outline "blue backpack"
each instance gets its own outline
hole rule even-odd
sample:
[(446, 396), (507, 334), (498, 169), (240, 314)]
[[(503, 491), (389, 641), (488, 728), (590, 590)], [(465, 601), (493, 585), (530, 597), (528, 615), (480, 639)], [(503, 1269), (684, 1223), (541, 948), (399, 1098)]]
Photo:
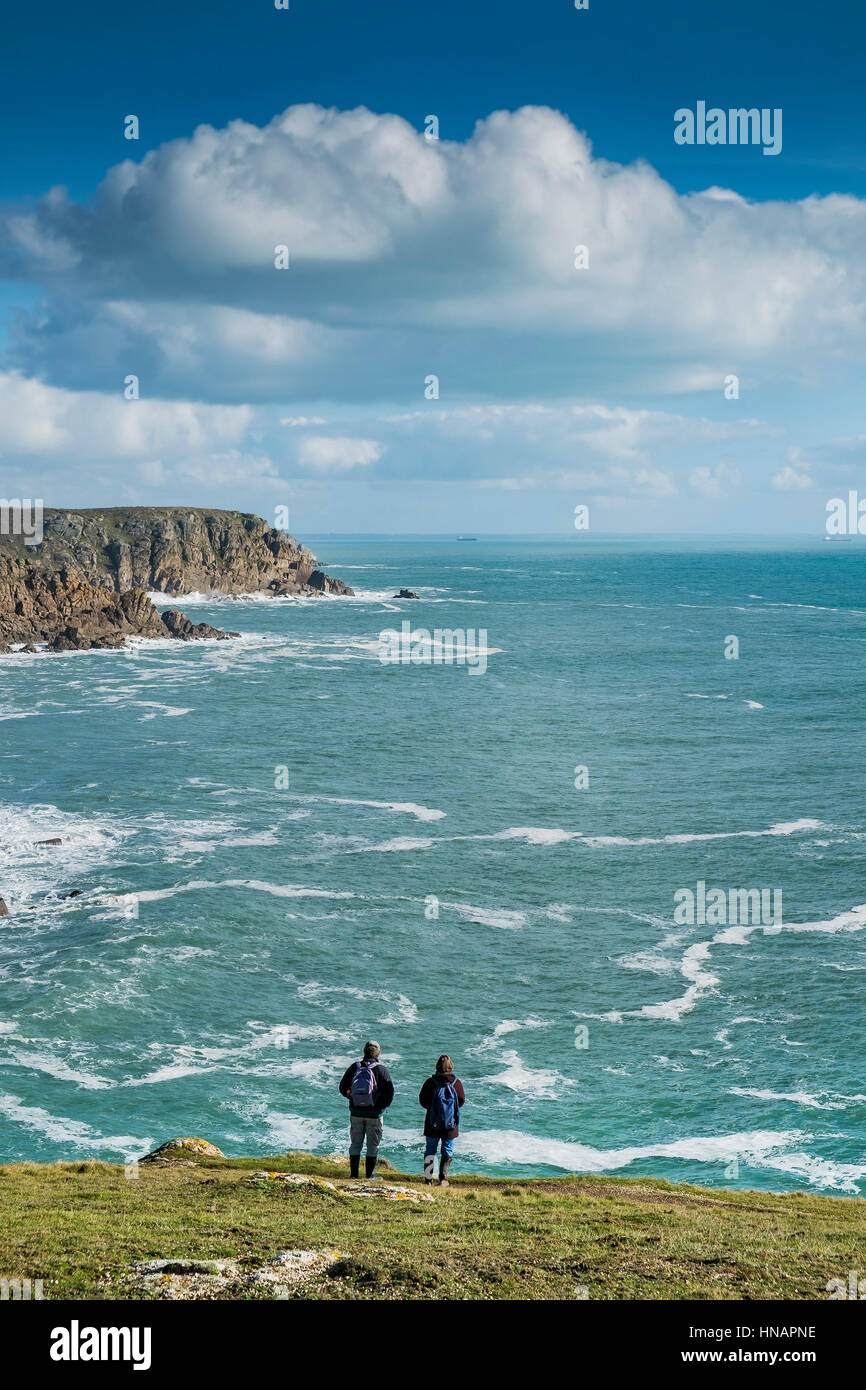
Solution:
[(374, 1075), (375, 1059), (359, 1062), (350, 1084), (350, 1097), (352, 1105), (362, 1108), (374, 1108), (374, 1099), (376, 1087), (376, 1079)]
[(459, 1104), (456, 1090), (452, 1082), (447, 1082), (443, 1084), (435, 1083), (434, 1093), (428, 1110), (429, 1124), (432, 1129), (446, 1131), (457, 1127), (459, 1118)]

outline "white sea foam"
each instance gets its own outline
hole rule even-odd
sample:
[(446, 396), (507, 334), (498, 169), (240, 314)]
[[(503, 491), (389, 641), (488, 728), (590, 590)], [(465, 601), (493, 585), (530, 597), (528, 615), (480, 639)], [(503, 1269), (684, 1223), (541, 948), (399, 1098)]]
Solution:
[(36, 1071), (62, 1081), (68, 1081), (83, 1089), (95, 1090), (108, 1089), (113, 1084), (104, 1078), (70, 1066), (66, 1062), (50, 1053), (25, 1051), (19, 1048), (9, 1048), (3, 1056), (3, 1065), (18, 1066), (24, 1069)]
[(320, 796), (311, 796), (303, 799), (315, 801), (328, 802), (334, 804), (366, 807), (414, 816), (418, 820), (427, 822), (443, 819), (447, 813), (443, 811), (431, 808), (411, 802), (381, 801), (355, 798)]
[(256, 1056), (273, 1049), (276, 1057), (284, 1050), (302, 1041), (312, 1040), (334, 1044), (345, 1044), (351, 1036), (345, 1032), (318, 1025), (285, 1024), (263, 1029), (250, 1038), (219, 1046), (181, 1044), (170, 1048), (170, 1059), (151, 1072), (117, 1083), (123, 1087), (162, 1084), (188, 1076), (223, 1070), (258, 1073), (260, 1069), (244, 1067), (244, 1059)]
[(574, 1172), (596, 1172), (613, 1171), (647, 1159), (670, 1158), (693, 1162), (725, 1162), (735, 1158), (753, 1160), (779, 1151), (808, 1137), (797, 1131), (774, 1132), (756, 1131), (717, 1136), (704, 1136), (610, 1149), (599, 1149), (577, 1142), (551, 1139), (514, 1131), (494, 1130), (490, 1131), (472, 1130), (460, 1139), (462, 1147), (489, 1163), (543, 1164)]
[(230, 879), (226, 880), (193, 880), (162, 889), (142, 890), (133, 894), (116, 895), (102, 899), (104, 904), (119, 903), (161, 901), (184, 893), (223, 888), (243, 888), (272, 895), (277, 897), (296, 898), (353, 899), (356, 895), (346, 890), (339, 891), (299, 885), (281, 885), (259, 880), (245, 879)]
[(552, 1024), (550, 1020), (538, 1019), (535, 1015), (523, 1020), (504, 1020), (495, 1026), (493, 1038), (498, 1038), (523, 1029), (533, 1030), (549, 1028)]
[(575, 1083), (554, 1069), (533, 1069), (526, 1066), (515, 1050), (505, 1050), (500, 1059), (506, 1069), (498, 1074), (484, 1079), (489, 1084), (503, 1085), (520, 1095), (538, 1099), (555, 1099), (561, 1096), (564, 1090)]
[(657, 836), (639, 836), (595, 835), (584, 832), (555, 827), (511, 827), (498, 832), (447, 837), (454, 840), (499, 841), (521, 840), (533, 846), (554, 846), (574, 841), (592, 849), (612, 847), (637, 847), (666, 844), (673, 845), (741, 838), (781, 837), (818, 830), (832, 830), (833, 828), (816, 819), (802, 818), (794, 821), (779, 822), (765, 829), (715, 832), (686, 832)]
[(818, 1186), (857, 1193), (859, 1183), (866, 1174), (866, 1164), (845, 1164), (790, 1150), (792, 1145), (809, 1141), (813, 1136), (796, 1131), (750, 1131), (719, 1136), (704, 1136), (604, 1150), (579, 1143), (538, 1137), (518, 1131), (472, 1131), (461, 1137), (461, 1147), (486, 1163), (500, 1165), (510, 1163), (528, 1166), (548, 1166), (571, 1172), (614, 1172), (641, 1161), (659, 1159), (695, 1163), (723, 1164), (734, 1160), (755, 1167), (790, 1174)]
[[(836, 1096), (832, 1093), (822, 1092), (813, 1095), (803, 1090), (788, 1092), (777, 1092), (769, 1089), (734, 1087), (730, 1089), (729, 1094), (758, 1099), (764, 1101), (782, 1101), (800, 1105), (804, 1107), (822, 1110), (846, 1110), (850, 1104), (866, 1102), (866, 1096), (861, 1095), (851, 1096)], [(822, 1101), (821, 1096), (826, 1097)]]
[(525, 827), (513, 827), (489, 836), (480, 836), (472, 838), (487, 838), (495, 840), (523, 840), (532, 845), (551, 845), (558, 844), (582, 837), (581, 833), (557, 828)]
[(592, 847), (607, 846), (636, 846), (658, 844), (679, 844), (740, 838), (782, 837), (817, 830), (825, 830), (833, 828), (815, 819), (803, 818), (793, 821), (777, 823), (767, 829), (718, 832), (694, 832), (671, 834), (659, 837), (584, 836), (584, 842)]
[(492, 1033), (485, 1037), (478, 1043), (468, 1049), (471, 1054), (478, 1054), (494, 1051), (498, 1051), (502, 1038), (523, 1029), (535, 1030), (548, 1028), (552, 1025), (551, 1021), (540, 1019), (533, 1016), (523, 1020), (507, 1019), (496, 1025)]
[(392, 1007), (392, 1013), (377, 1021), (390, 1024), (418, 1022), (418, 1007), (404, 995), (382, 990), (366, 990), (354, 986), (330, 985), (314, 981), (310, 981), (298, 987), (298, 997), (308, 1001), (328, 1000), (329, 996), (347, 996), (364, 1002), (373, 1000), (382, 1001)]
[(184, 716), (193, 712), (194, 707), (175, 707), (154, 701), (132, 700), (129, 704), (155, 711), (141, 716), (140, 722), (147, 722), (155, 719), (161, 715), (172, 718)]
[(736, 924), (722, 929), (708, 940), (690, 945), (681, 958), (678, 969), (690, 985), (681, 997), (625, 1012), (629, 1016), (678, 1022), (686, 1012), (690, 1012), (704, 995), (714, 990), (719, 981), (718, 977), (703, 968), (710, 957), (713, 948), (718, 945), (745, 946), (755, 932), (761, 932), (768, 938), (784, 932), (833, 934), (858, 932), (866, 928), (866, 903), (838, 914), (831, 919), (801, 923), (783, 923), (767, 927), (760, 924)]
[[(57, 883), (105, 866), (115, 858), (121, 845), (133, 832), (131, 828), (103, 816), (91, 816), (61, 811), (53, 805), (39, 804), (23, 809), (0, 804), (0, 864), (2, 868), (4, 895), (10, 903), (26, 903), (36, 895), (54, 892)], [(61, 845), (40, 845), (38, 841), (61, 838)], [(62, 904), (63, 910), (76, 910), (77, 900)]]
[(276, 1111), (266, 1104), (255, 1100), (233, 1102), (231, 1107), (257, 1134), (257, 1147), (274, 1152), (298, 1151), (309, 1152), (327, 1148), (332, 1149), (340, 1144), (345, 1145), (345, 1129), (323, 1121), (296, 1114)]
[(444, 901), (439, 904), (441, 908), (457, 912), (462, 919), (482, 925), (509, 930), (516, 930), (526, 925), (527, 913), (510, 909), (494, 909), (478, 907), (470, 904)]
[(434, 839), (421, 837), (399, 836), (378, 844), (365, 846), (362, 852), (384, 853), (391, 852), (407, 852), (418, 851), (431, 848), (436, 842)]
[(54, 1115), (43, 1109), (22, 1104), (17, 1097), (9, 1094), (0, 1094), (0, 1113), (15, 1124), (38, 1134), (52, 1142), (91, 1153), (95, 1150), (122, 1153), (129, 1159), (141, 1156), (153, 1147), (154, 1141), (148, 1138), (142, 1139), (131, 1136), (105, 1137), (86, 1123)]

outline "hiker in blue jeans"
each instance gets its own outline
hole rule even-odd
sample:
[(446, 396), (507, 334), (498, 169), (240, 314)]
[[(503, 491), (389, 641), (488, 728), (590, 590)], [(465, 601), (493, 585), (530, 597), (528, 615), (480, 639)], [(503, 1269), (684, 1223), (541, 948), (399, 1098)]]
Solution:
[(459, 1133), (459, 1113), (466, 1100), (462, 1082), (455, 1076), (452, 1059), (444, 1053), (437, 1061), (435, 1073), (425, 1081), (419, 1094), (419, 1102), (426, 1110), (424, 1133), (426, 1140), (424, 1159), (424, 1184), (431, 1185), (434, 1180), (435, 1158), (440, 1140), (442, 1148), (439, 1170), (439, 1185), (448, 1187), (448, 1173), (452, 1162), (453, 1144)]

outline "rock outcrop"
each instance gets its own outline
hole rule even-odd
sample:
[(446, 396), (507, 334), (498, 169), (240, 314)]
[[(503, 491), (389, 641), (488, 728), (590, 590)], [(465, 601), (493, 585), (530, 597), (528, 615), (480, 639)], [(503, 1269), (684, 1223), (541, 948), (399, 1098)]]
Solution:
[[(7, 654), (13, 644), (26, 644), (25, 650), (35, 650), (33, 642), (45, 642), (52, 652), (121, 648), (128, 637), (164, 638), (176, 635), (160, 616), (145, 592), (135, 590), (119, 593), (107, 588), (93, 585), (79, 574), (65, 568), (53, 573), (41, 563), (0, 550), (0, 645)], [(190, 623), (187, 637), (220, 635), (213, 629), (199, 631)]]
[[(136, 590), (174, 595), (198, 591), (231, 594), (266, 591), (292, 593), (314, 592), (351, 593), (342, 581), (323, 575), (312, 552), (292, 537), (269, 526), (267, 522), (253, 514), (198, 508), (153, 507), (116, 508), (44, 511), (42, 544), (26, 552), (52, 571), (66, 569), (98, 587), (121, 593)], [(23, 553), (23, 541), (6, 541), (14, 545)]]
[(187, 641), (238, 636), (203, 624), (195, 624), (174, 608), (160, 615), (148, 596), (148, 590), (172, 594), (200, 591), (234, 594), (261, 591), (276, 595), (352, 594), (344, 583), (321, 572), (311, 551), (257, 517), (241, 513), (179, 508), (117, 508), (76, 511), (45, 510), (43, 520), (43, 542), (28, 548), (19, 537), (0, 536), (0, 653), (8, 654), (15, 644), (33, 652), (35, 642), (45, 642), (53, 652), (122, 647), (128, 637), (171, 638)]
[(142, 1163), (156, 1163), (201, 1157), (221, 1158), (225, 1156), (219, 1148), (198, 1137), (181, 1137), (167, 1141), (138, 1161)]
[(283, 1251), (251, 1268), (249, 1256), (243, 1262), (227, 1258), (220, 1259), (160, 1258), (138, 1261), (115, 1275), (113, 1279), (124, 1291), (127, 1299), (143, 1292), (149, 1297), (177, 1301), (198, 1301), (229, 1297), (235, 1300), (260, 1295), (285, 1300), (301, 1285), (317, 1277), (334, 1273), (342, 1268), (344, 1258), (339, 1251), (330, 1249), (292, 1249)]
[[(319, 569), (315, 569), (309, 576), (306, 586), (308, 590), (319, 593), (343, 595), (352, 595), (353, 591), (341, 580), (328, 575)], [(278, 592), (291, 592), (282, 589)]]
[(213, 639), (223, 640), (229, 637), (236, 637), (241, 634), (234, 632), (223, 632), (206, 623), (193, 624), (184, 614), (177, 610), (167, 610), (160, 616), (169, 636), (182, 641)]

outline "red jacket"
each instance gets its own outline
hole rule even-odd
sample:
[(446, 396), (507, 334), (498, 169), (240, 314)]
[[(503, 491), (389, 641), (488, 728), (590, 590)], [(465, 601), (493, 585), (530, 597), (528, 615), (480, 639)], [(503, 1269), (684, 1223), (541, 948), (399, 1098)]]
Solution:
[(430, 1120), (430, 1106), (434, 1096), (434, 1088), (450, 1083), (454, 1086), (457, 1097), (459, 1108), (465, 1104), (465, 1093), (462, 1083), (453, 1072), (436, 1074), (425, 1081), (419, 1094), (419, 1102), (427, 1111), (425, 1118), (424, 1133), (425, 1137), (433, 1137), (453, 1139), (459, 1136), (459, 1124), (446, 1131), (433, 1127)]

